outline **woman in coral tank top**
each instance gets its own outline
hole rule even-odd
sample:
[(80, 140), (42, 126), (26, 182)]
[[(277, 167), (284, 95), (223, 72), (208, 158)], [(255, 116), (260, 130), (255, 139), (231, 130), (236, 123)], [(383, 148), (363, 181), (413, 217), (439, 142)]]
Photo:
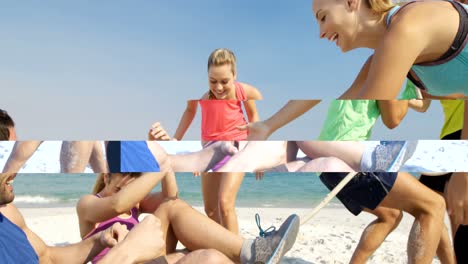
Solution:
[[(202, 122), (201, 127), (202, 143), (205, 148), (216, 141), (233, 141), (235, 146), (239, 149), (239, 141), (245, 141), (248, 135), (247, 131), (242, 131), (236, 128), (245, 125), (249, 122), (259, 121), (259, 117), (256, 109), (255, 100), (263, 99), (260, 93), (254, 86), (236, 81), (236, 59), (234, 53), (227, 49), (217, 49), (211, 53), (208, 63), (209, 90), (203, 94), (201, 100), (188, 101), (187, 106), (174, 137), (175, 140), (181, 140), (194, 118), (200, 103), (202, 113)], [(244, 173), (202, 173), (202, 189), (206, 214), (211, 218), (233, 232), (238, 233), (238, 224), (235, 209), (236, 196), (244, 177)], [(231, 156), (226, 156), (222, 161), (211, 168), (214, 172), (229, 160)], [(244, 106), (248, 121), (246, 120), (243, 108)]]

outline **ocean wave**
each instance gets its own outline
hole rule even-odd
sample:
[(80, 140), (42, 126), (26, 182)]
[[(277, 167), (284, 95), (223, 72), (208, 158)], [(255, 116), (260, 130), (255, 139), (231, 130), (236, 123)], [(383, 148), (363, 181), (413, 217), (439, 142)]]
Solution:
[(57, 203), (63, 201), (60, 199), (55, 197), (35, 196), (24, 195), (26, 196), (19, 195), (21, 196), (16, 196), (14, 200), (15, 203), (19, 203), (38, 204), (44, 204)]

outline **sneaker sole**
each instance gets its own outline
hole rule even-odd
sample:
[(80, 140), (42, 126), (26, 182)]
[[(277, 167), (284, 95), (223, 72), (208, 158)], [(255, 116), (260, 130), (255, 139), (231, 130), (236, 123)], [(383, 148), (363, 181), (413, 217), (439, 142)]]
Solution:
[(411, 158), (415, 151), (418, 143), (418, 141), (406, 141), (404, 145), (398, 155), (392, 163), (387, 171), (388, 172), (397, 172), (406, 161)]
[(285, 223), (289, 222), (285, 232), (277, 247), (271, 256), (265, 264), (279, 264), (282, 258), (293, 246), (296, 240), (298, 233), (300, 225), (300, 218), (296, 214), (289, 216)]

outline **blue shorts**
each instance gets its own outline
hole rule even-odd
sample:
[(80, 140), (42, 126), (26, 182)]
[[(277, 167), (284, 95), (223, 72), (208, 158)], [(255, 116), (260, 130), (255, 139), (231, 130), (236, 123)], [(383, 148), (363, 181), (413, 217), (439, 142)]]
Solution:
[(146, 141), (109, 141), (107, 145), (106, 154), (110, 172), (116, 173), (133, 172), (159, 172), (160, 168), (158, 163), (154, 156), (149, 149)]
[[(364, 208), (375, 210), (391, 190), (396, 180), (398, 173), (394, 172), (373, 172), (367, 173), (359, 172), (337, 195), (337, 197), (352, 214), (357, 215), (361, 213)], [(342, 179), (346, 177), (349, 173), (336, 173), (322, 173), (320, 176), (321, 181), (326, 185), (329, 190), (331, 190), (339, 184)]]

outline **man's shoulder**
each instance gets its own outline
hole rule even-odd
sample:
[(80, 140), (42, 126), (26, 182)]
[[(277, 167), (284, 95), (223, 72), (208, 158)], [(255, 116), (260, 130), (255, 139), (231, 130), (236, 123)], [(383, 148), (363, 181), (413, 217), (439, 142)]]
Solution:
[(9, 218), (7, 219), (20, 228), (23, 229), (27, 226), (26, 225), (24, 219), (22, 215), (18, 209), (13, 203), (10, 203), (5, 205), (0, 206), (0, 215), (1, 213), (3, 217)]

